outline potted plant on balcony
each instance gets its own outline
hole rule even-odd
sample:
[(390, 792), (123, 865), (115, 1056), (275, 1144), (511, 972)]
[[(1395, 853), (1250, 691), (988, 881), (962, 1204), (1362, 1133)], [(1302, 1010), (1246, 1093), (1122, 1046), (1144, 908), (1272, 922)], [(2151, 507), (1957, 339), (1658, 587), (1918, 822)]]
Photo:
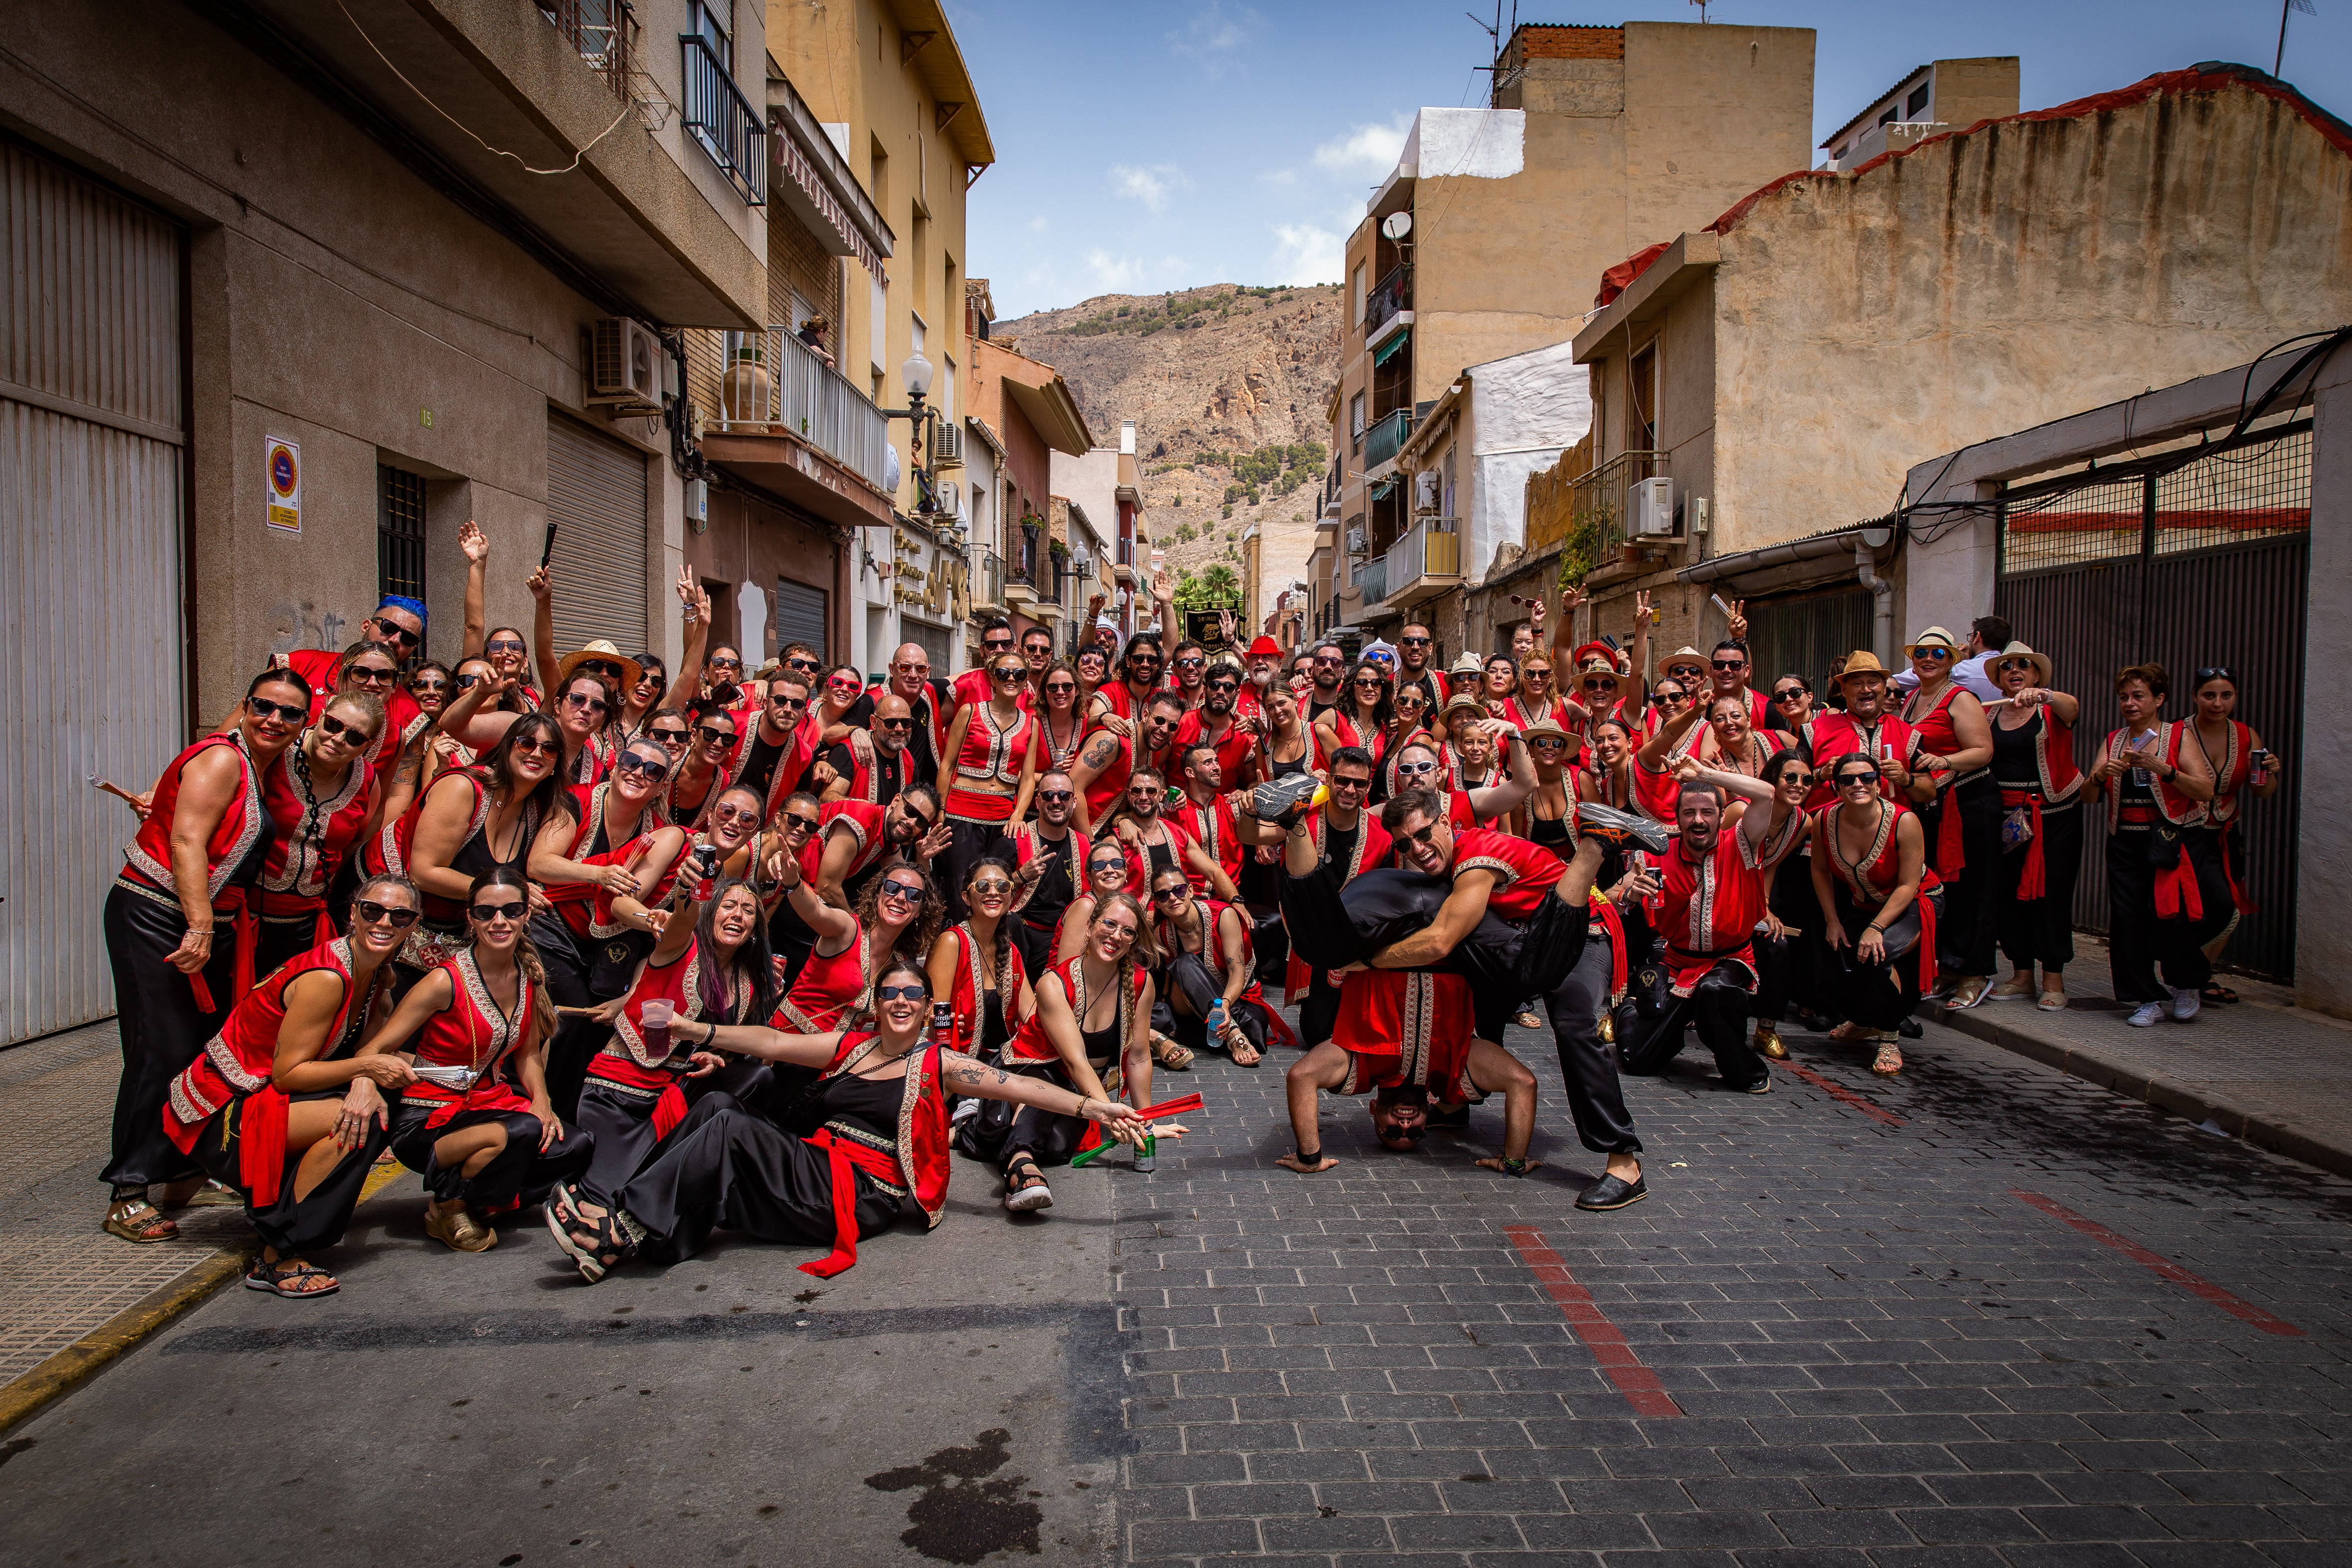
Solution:
[(758, 338), (747, 338), (732, 349), (730, 362), (722, 378), (722, 402), (729, 423), (756, 423), (767, 421), (771, 411), (772, 375), (764, 363), (765, 344)]

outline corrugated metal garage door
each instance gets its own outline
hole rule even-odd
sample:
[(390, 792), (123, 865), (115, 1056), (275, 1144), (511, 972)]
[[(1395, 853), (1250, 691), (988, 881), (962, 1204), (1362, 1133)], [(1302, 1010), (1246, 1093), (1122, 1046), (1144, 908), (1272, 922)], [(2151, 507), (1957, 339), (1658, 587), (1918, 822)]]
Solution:
[(827, 615), (828, 596), (825, 591), (781, 576), (776, 582), (774, 626), (776, 646), (780, 649), (794, 641), (805, 642), (818, 650), (822, 659), (830, 659)]
[(549, 516), (559, 529), (550, 565), (555, 641), (559, 657), (576, 651), (591, 639), (606, 638), (631, 658), (647, 647), (648, 570), (646, 458), (642, 453), (551, 411), (549, 422)]
[[(0, 839), (0, 1043), (11, 1043), (105, 1016), (115, 1009), (101, 930), (101, 906), (135, 824), (121, 804), (89, 786), (90, 773), (143, 791), (184, 742), (186, 731), (182, 603), (182, 409), (180, 236), (174, 225), (37, 155), (0, 141), (0, 242), (8, 280), (0, 312), (0, 656), (19, 677), (0, 752), (0, 784), (12, 803)], [(97, 701), (87, 678), (100, 670), (114, 675)]]

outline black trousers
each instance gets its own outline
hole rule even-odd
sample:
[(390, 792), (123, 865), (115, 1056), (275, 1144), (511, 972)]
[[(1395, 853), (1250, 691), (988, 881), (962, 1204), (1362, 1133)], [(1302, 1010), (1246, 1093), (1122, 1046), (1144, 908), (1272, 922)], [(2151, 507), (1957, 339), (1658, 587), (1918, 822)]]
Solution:
[[(1076, 1151), (1089, 1126), (1087, 1120), (1024, 1105), (1016, 1110), (998, 1156), (1001, 1165), (1009, 1165), (1016, 1154), (1028, 1153), (1040, 1167), (1066, 1164)], [(1080, 1092), (1066, 1068), (1057, 1062), (1022, 1068), (1024, 1075), (1055, 1084), (1076, 1094)], [(1108, 1071), (1111, 1064), (1108, 1060), (1094, 1064), (1098, 1077)]]
[(1299, 1005), (1297, 1031), (1304, 1045), (1309, 1048), (1331, 1038), (1340, 1006), (1340, 990), (1329, 984), (1325, 970), (1310, 969), (1307, 990)]
[(1944, 912), (1937, 931), (1937, 963), (1943, 970), (1984, 976), (1992, 973), (1997, 932), (1991, 918), (2001, 873), (2000, 821), (2003, 814), (1999, 785), (1989, 772), (1942, 793), (1923, 818), (1927, 863), (1933, 868), (1941, 830), (1941, 813), (1957, 809), (1959, 813), (1963, 865), (1959, 875), (1945, 881)]
[[(333, 1247), (341, 1239), (367, 1177), (389, 1134), (373, 1117), (366, 1121), (366, 1142), (360, 1148), (345, 1152), (325, 1179), (305, 1197), (296, 1198), (297, 1173), (307, 1151), (288, 1150), (281, 1175), (278, 1201), (266, 1209), (254, 1205), (248, 1192), (246, 1215), (262, 1242), (284, 1258)], [(192, 1154), (207, 1174), (224, 1184), (243, 1191), (241, 1129), (247, 1098), (239, 1097), (213, 1116), (201, 1128)], [(289, 1097), (297, 1102), (343, 1099), (343, 1089)]]
[(2221, 930), (2234, 908), (2211, 836), (2193, 831), (2183, 834), (2178, 847), (2194, 869), (2203, 910), (2202, 919), (2158, 918), (2155, 901), (2157, 834), (2152, 830), (2118, 831), (2108, 837), (2106, 859), (2109, 899), (2109, 949), (2116, 999), (2130, 1005), (2167, 1001), (2172, 989), (2200, 989), (2211, 980), (2211, 964), (2201, 947)]
[(1607, 1003), (1612, 955), (1606, 942), (1590, 941), (1566, 980), (1545, 998), (1572, 1119), (1584, 1149), (1600, 1153), (1640, 1153), (1642, 1146), (1624, 1102), (1616, 1058), (1599, 1037), (1598, 1016)]
[[(1223, 994), (1223, 989), (1197, 953), (1179, 953), (1167, 963), (1156, 992), (1151, 1026), (1191, 1048), (1223, 1049), (1223, 1045), (1207, 1038), (1206, 1016), (1212, 1005)], [(1258, 1003), (1237, 1002), (1231, 1012), (1234, 1021), (1261, 1056), (1265, 1048), (1268, 1014)], [(1171, 992), (1181, 992), (1193, 1011), (1189, 1016), (1173, 1009)]]
[(1908, 952), (1885, 963), (1868, 964), (1856, 958), (1853, 944), (1882, 906), (1857, 907), (1841, 886), (1835, 895), (1841, 924), (1850, 942), (1832, 957), (1829, 984), (1832, 1010), (1847, 1020), (1871, 1029), (1893, 1030), (1916, 1009), (1922, 993), (1922, 964), (1928, 962), (1921, 942), (1914, 942)]
[(316, 946), (317, 921), (311, 914), (285, 917), (263, 917), (260, 921), (255, 969), (256, 980), (268, 975), (289, 960)]
[(113, 1112), (110, 1158), (99, 1179), (120, 1188), (173, 1182), (198, 1175), (201, 1166), (179, 1151), (163, 1131), (162, 1117), (171, 1082), (216, 1035), (227, 1014), (236, 968), (234, 935), (229, 919), (216, 917), (212, 954), (202, 973), (216, 1009), (199, 1008), (189, 978), (167, 962), (188, 929), (179, 911), (116, 885), (106, 897), (102, 922), (117, 1003), (122, 1066)]
[[(1450, 881), (1407, 870), (1382, 868), (1365, 872), (1337, 889), (1319, 871), (1304, 878), (1285, 876), (1282, 882), (1282, 909), (1295, 954), (1312, 967), (1328, 970), (1356, 963), (1429, 925), (1452, 889)], [(1583, 951), (1589, 918), (1587, 910), (1548, 895), (1523, 926), (1514, 928), (1489, 910), (1475, 929), (1430, 970), (1464, 975), (1472, 984), (1478, 1037), (1498, 1042), (1510, 1017), (1528, 994), (1548, 994), (1568, 976)]]
[[(512, 1202), (534, 1202), (558, 1182), (574, 1180), (587, 1168), (593, 1156), (593, 1137), (583, 1127), (566, 1121), (560, 1140), (543, 1153), (539, 1147), (544, 1130), (539, 1118), (529, 1113), (486, 1110), (462, 1111), (436, 1128), (425, 1126), (436, 1107), (403, 1103), (394, 1110), (389, 1144), (403, 1165), (419, 1173), (427, 1194), (441, 1202), (461, 1201), (476, 1214), (495, 1211)], [(474, 1177), (465, 1177), (459, 1169), (442, 1167), (433, 1151), (438, 1140), (453, 1132), (494, 1121), (505, 1126), (506, 1146)]]
[(2042, 815), (2042, 828), (2046, 892), (2037, 900), (2020, 900), (2017, 890), (2030, 848), (2003, 853), (1990, 918), (2000, 952), (2018, 968), (2061, 969), (2074, 959), (2073, 902), (2082, 866), (2084, 808), (2079, 802)]
[(780, 900), (768, 921), (768, 936), (772, 952), (786, 962), (780, 994), (789, 991), (814, 952), (816, 944), (816, 934), (797, 913), (788, 898)]
[[(979, 861), (991, 857), (1006, 839), (1005, 824), (952, 817), (950, 841), (941, 857), (938, 878), (947, 907), (946, 924), (955, 924), (968, 918), (968, 907), (962, 893), (964, 882)], [(1009, 861), (1009, 853), (999, 851), (992, 857), (1003, 862)]]
[(1615, 1032), (1622, 1071), (1642, 1077), (1661, 1074), (1683, 1048), (1685, 1028), (1695, 1025), (1700, 1043), (1713, 1054), (1724, 1082), (1738, 1089), (1751, 1088), (1769, 1076), (1763, 1058), (1748, 1044), (1745, 1026), (1755, 1000), (1742, 969), (1727, 961), (1713, 965), (1688, 996), (1675, 996), (1663, 964), (1638, 965), (1633, 968), (1629, 997), (1617, 1010)]
[[(831, 1247), (835, 1238), (834, 1179), (829, 1153), (776, 1127), (722, 1092), (705, 1096), (633, 1176), (612, 1195), (613, 1202), (650, 1232), (642, 1250), (654, 1261), (676, 1261), (696, 1255), (715, 1229), (739, 1230), (762, 1241)], [(862, 1171), (852, 1171), (858, 1191), (855, 1212), (861, 1241), (890, 1227), (900, 1204)]]
[[(546, 972), (548, 993), (558, 1006), (580, 1007), (594, 1002), (590, 983), (595, 946), (589, 938), (576, 937), (558, 914), (544, 911), (530, 919), (530, 934)], [(576, 1016), (562, 1017), (548, 1047), (545, 1073), (550, 1100), (557, 1113), (568, 1121), (574, 1117), (587, 1064), (610, 1038), (610, 1028)]]
[(1026, 913), (1015, 918), (1012, 932), (1013, 942), (1021, 954), (1025, 973), (1034, 981), (1044, 974), (1052, 961), (1055, 926), (1061, 910), (1056, 910), (1040, 923), (1033, 923), (1033, 917)]
[(1777, 868), (1767, 904), (1792, 934), (1774, 942), (1759, 938), (1755, 947), (1760, 981), (1753, 1016), (1777, 1025), (1795, 1007), (1817, 1014), (1825, 1011), (1825, 974), (1831, 958), (1822, 932), (1822, 915), (1811, 880), (1810, 858), (1793, 854)]
[(659, 1141), (652, 1118), (657, 1097), (598, 1079), (589, 1078), (580, 1092), (577, 1118), (580, 1129), (593, 1138), (593, 1155), (575, 1184), (582, 1195), (598, 1205), (609, 1205), (614, 1191), (635, 1174)]

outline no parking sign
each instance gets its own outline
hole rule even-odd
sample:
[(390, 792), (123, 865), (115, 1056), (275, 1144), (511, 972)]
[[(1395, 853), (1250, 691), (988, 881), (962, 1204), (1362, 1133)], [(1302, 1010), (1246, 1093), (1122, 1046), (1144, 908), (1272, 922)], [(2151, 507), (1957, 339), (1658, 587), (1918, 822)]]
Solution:
[(300, 462), (298, 443), (289, 439), (272, 437), (267, 438), (266, 477), (268, 487), (266, 518), (268, 527), (299, 533), (300, 530)]

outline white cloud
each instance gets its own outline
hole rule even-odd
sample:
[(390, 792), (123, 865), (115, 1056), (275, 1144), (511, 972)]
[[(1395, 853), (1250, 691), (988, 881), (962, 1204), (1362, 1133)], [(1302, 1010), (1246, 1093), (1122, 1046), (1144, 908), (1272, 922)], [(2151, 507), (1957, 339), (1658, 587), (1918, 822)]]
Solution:
[(1312, 223), (1273, 225), (1276, 244), (1271, 261), (1274, 283), (1305, 285), (1337, 281), (1343, 274), (1346, 232), (1328, 229)]
[(1143, 280), (1149, 265), (1142, 258), (1127, 256), (1116, 256), (1100, 247), (1093, 247), (1085, 254), (1084, 260), (1094, 277), (1096, 288), (1104, 292), (1134, 292)]
[(1117, 164), (1109, 170), (1116, 195), (1141, 202), (1152, 213), (1164, 212), (1171, 191), (1192, 189), (1192, 181), (1175, 164), (1160, 164), (1145, 166)]
[(1359, 124), (1343, 135), (1317, 146), (1312, 156), (1314, 163), (1324, 170), (1384, 175), (1395, 166), (1402, 153), (1411, 124), (1411, 114), (1401, 114), (1389, 123)]
[(1229, 14), (1221, 0), (1211, 0), (1211, 4), (1193, 16), (1181, 32), (1171, 32), (1165, 37), (1172, 52), (1198, 61), (1212, 78), (1220, 77), (1235, 65), (1239, 52), (1265, 19), (1244, 5)]
[(1044, 214), (1038, 214), (1030, 220), (1028, 226), (1033, 233), (1044, 233), (1049, 228), (1049, 221)]

